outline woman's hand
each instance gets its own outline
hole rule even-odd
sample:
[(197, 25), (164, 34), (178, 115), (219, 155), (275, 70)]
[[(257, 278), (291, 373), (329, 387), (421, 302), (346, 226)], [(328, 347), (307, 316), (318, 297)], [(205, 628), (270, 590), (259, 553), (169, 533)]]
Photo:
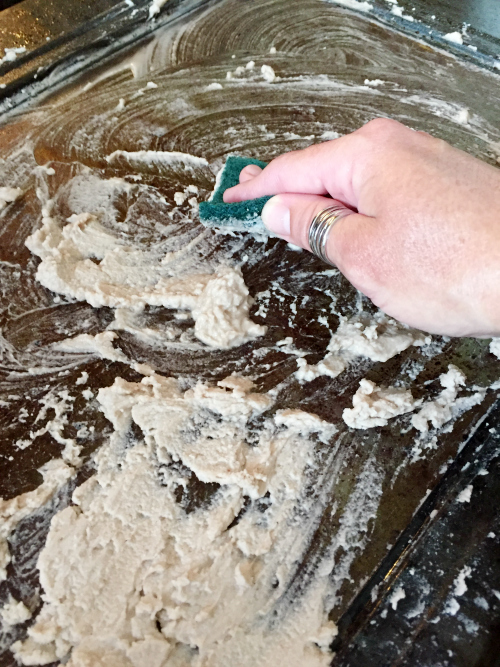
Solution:
[(330, 231), (326, 254), (351, 282), (385, 312), (405, 323), (429, 332), (457, 336), (500, 336), (500, 171), (429, 135), (411, 130), (396, 121), (377, 118), (351, 134), (341, 138), (282, 155), (274, 160), (263, 170), (251, 164), (242, 171), (239, 185), (226, 191), (224, 201), (233, 202), (276, 194), (266, 205), (262, 215), (266, 227), (286, 240), (309, 250), (308, 229), (315, 215), (335, 202), (327, 195), (353, 209), (353, 213), (338, 221)]

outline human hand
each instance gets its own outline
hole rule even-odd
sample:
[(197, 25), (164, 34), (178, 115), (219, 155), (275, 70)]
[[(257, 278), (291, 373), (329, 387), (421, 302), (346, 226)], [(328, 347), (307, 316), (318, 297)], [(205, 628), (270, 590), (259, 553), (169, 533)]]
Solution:
[(233, 202), (276, 194), (265, 206), (262, 215), (266, 227), (286, 240), (309, 251), (308, 231), (315, 214), (336, 203), (343, 203), (354, 212), (336, 222), (330, 232), (327, 244), (327, 256), (354, 285), (386, 313), (412, 326), (432, 333), (456, 336), (500, 336), (500, 171), (425, 133), (416, 132), (393, 120), (377, 118), (354, 132), (341, 138), (279, 156), (263, 170), (253, 164), (241, 171), (240, 184), (224, 192), (224, 202)]

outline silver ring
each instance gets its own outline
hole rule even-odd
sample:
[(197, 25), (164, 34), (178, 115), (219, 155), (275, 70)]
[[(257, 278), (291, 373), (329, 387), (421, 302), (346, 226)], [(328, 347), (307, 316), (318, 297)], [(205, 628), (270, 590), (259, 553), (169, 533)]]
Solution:
[(311, 250), (311, 252), (326, 263), (335, 266), (329, 259), (326, 253), (326, 246), (329, 234), (333, 226), (342, 218), (353, 213), (353, 211), (339, 204), (337, 204), (323, 210), (315, 216), (310, 226), (308, 234), (308, 239)]

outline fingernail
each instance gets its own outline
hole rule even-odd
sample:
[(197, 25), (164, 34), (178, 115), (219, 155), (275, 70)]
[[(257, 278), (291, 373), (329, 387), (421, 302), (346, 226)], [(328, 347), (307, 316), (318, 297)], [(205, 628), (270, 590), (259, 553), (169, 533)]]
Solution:
[(262, 219), (266, 227), (275, 234), (282, 237), (289, 237), (291, 228), (290, 225), (290, 211), (288, 207), (283, 204), (278, 196), (276, 196), (269, 200), (265, 205), (262, 212)]

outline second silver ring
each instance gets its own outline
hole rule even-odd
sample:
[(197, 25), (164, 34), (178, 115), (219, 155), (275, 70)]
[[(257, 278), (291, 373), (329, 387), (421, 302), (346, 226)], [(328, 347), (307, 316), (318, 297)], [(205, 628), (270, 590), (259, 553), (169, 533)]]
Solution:
[(309, 245), (312, 253), (330, 265), (334, 266), (333, 262), (329, 259), (326, 253), (326, 247), (330, 231), (335, 224), (341, 219), (353, 213), (353, 211), (339, 204), (337, 204), (324, 209), (314, 217), (309, 229), (308, 236)]

